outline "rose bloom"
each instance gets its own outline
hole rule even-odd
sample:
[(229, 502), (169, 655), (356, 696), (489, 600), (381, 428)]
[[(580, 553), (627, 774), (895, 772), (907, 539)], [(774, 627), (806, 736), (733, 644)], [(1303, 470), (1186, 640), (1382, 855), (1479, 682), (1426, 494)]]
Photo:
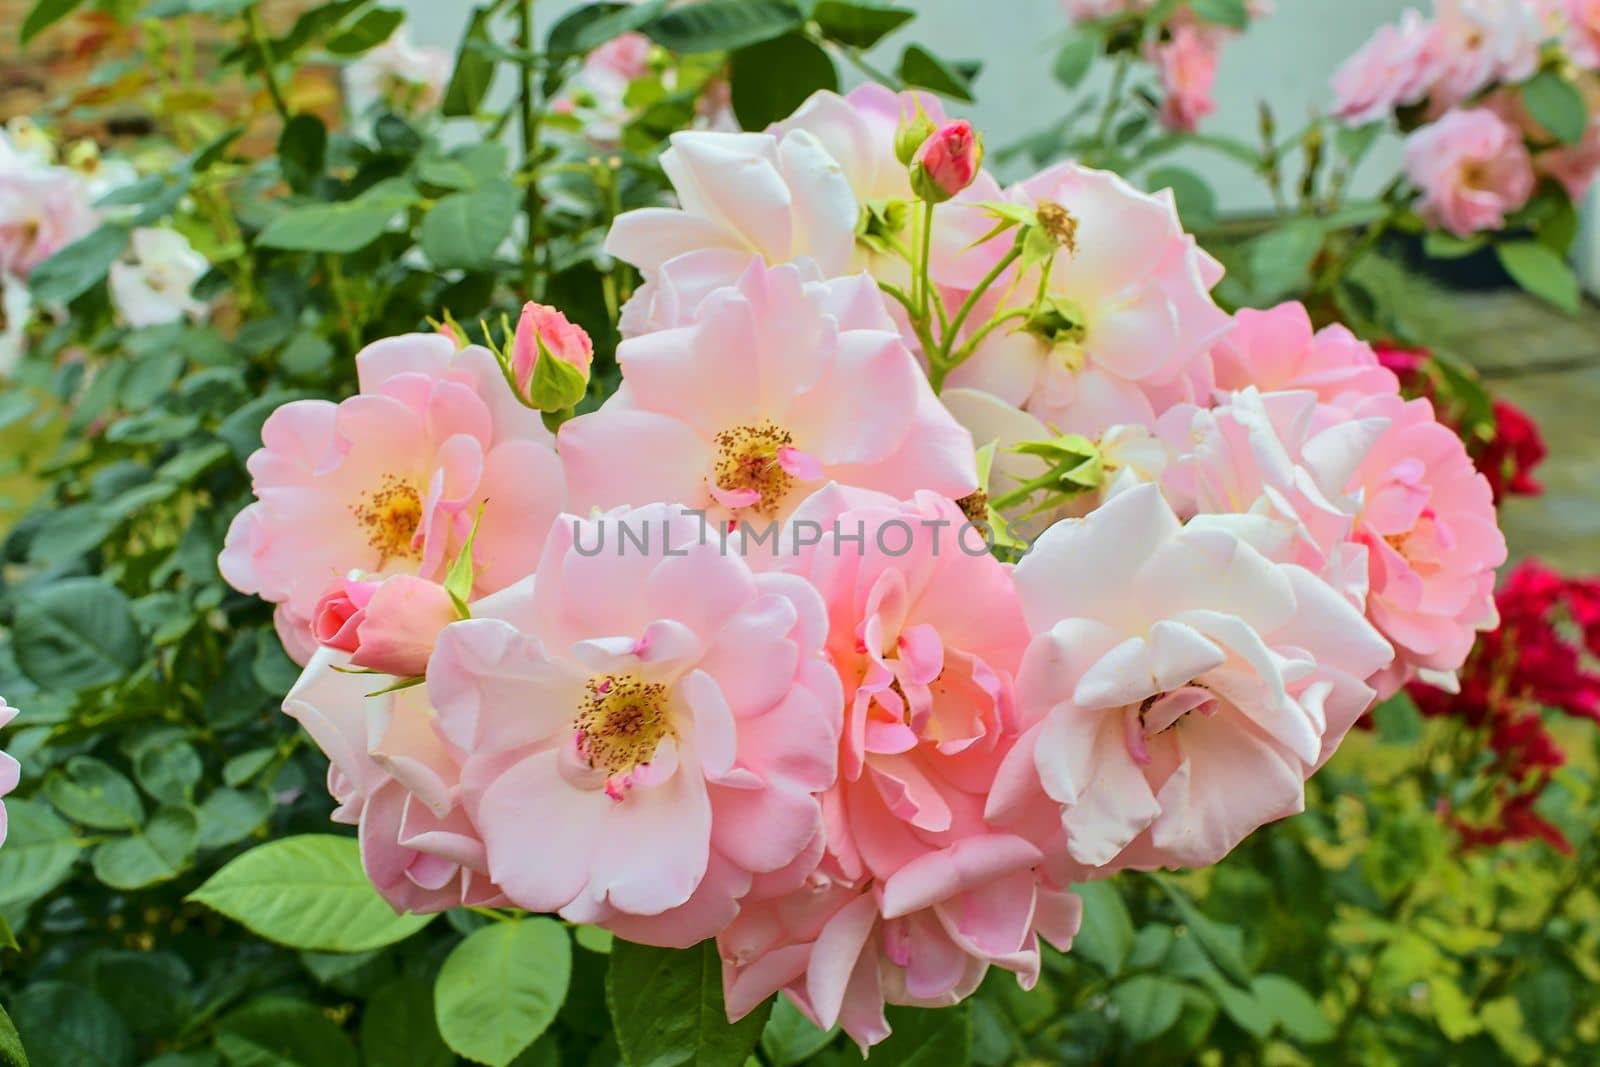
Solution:
[(1495, 82), (1511, 84), (1526, 80), (1538, 69), (1541, 46), (1550, 34), (1538, 4), (1522, 0), (1435, 0), (1435, 60), (1431, 98), (1436, 113), (1463, 102)]
[[(1052, 167), (1008, 191), (1008, 199), (1042, 210), (1062, 245), (1052, 264), (1045, 292), (1058, 303), (1059, 320), (1038, 331), (1010, 323), (990, 332), (947, 380), (948, 387), (977, 389), (1028, 411), (1056, 431), (1096, 435), (1119, 423), (1150, 424), (1166, 406), (1210, 395), (1209, 348), (1229, 329), (1229, 318), (1213, 302), (1208, 291), (1221, 277), (1222, 269), (1182, 228), (1169, 191), (1145, 195), (1116, 175), (1067, 163)], [(969, 321), (970, 330), (1031, 300), (1039, 285), (1037, 269), (1000, 279)], [(972, 258), (999, 257), (1015, 238), (1007, 232), (966, 253)], [(1000, 295), (1009, 292), (1012, 302), (1000, 307)]]
[(428, 669), (428, 688), (444, 738), (463, 752), (462, 797), (486, 845), (488, 870), (515, 906), (606, 926), (632, 941), (686, 948), (724, 928), (758, 875), (795, 887), (815, 865), (823, 815), (817, 795), (835, 779), (841, 694), (838, 676), (821, 654), (827, 626), (821, 598), (806, 582), (789, 575), (753, 573), (738, 551), (724, 551), (697, 516), (679, 507), (658, 504), (584, 519), (564, 515), (551, 531), (536, 573), (444, 630)]
[(1337, 323), (1315, 331), (1306, 308), (1298, 302), (1288, 302), (1266, 310), (1243, 308), (1234, 314), (1234, 327), (1211, 351), (1217, 388), (1231, 392), (1253, 386), (1264, 393), (1294, 390), (1312, 390), (1324, 404), (1346, 405), (1368, 395), (1397, 395), (1400, 387), (1395, 373), (1383, 365), (1373, 347), (1353, 334), (1347, 327)]
[(1181, 24), (1173, 28), (1170, 39), (1154, 46), (1151, 57), (1161, 78), (1163, 93), (1161, 121), (1170, 130), (1192, 132), (1200, 120), (1215, 111), (1215, 103), (1211, 96), (1219, 61), (1220, 41), (1217, 32), (1197, 25)]
[(769, 127), (768, 132), (780, 138), (792, 130), (803, 130), (815, 137), (829, 155), (839, 164), (854, 195), (860, 203), (878, 200), (910, 200), (912, 196), (906, 165), (900, 162), (894, 151), (895, 135), (901, 124), (916, 115), (919, 109), (937, 128), (946, 122), (944, 107), (937, 97), (924, 92), (895, 92), (879, 84), (868, 82), (843, 95), (827, 91), (814, 92), (791, 116)]
[(111, 264), (109, 275), (109, 287), (114, 308), (128, 325), (136, 328), (180, 321), (185, 318), (198, 320), (206, 314), (207, 304), (192, 297), (192, 289), (209, 268), (209, 264), (179, 231), (161, 228), (140, 228), (131, 235), (131, 257)]
[(1393, 651), (1352, 605), (1304, 568), (1271, 562), (1223, 528), (1197, 522), (1181, 525), (1155, 486), (1144, 485), (1122, 493), (1082, 520), (1059, 522), (1044, 533), (1013, 573), (1033, 639), (1018, 673), (1017, 697), (1028, 731), (1008, 758), (987, 806), (990, 819), (1020, 818), (1041, 802), (1058, 806), (1071, 859), (1093, 866), (1199, 866), (1216, 862), (1257, 827), (1303, 809), (1305, 779), (1328, 758), (1351, 724), (1372, 705), (1373, 691), (1363, 680), (1388, 663)]
[[(9, 794), (18, 786), (20, 779), (20, 765), (16, 759), (7, 753), (0, 752), (0, 799)], [(8, 726), (17, 714), (17, 709), (7, 705), (4, 698), (0, 698), (0, 728)], [(8, 829), (7, 817), (4, 804), (0, 802), (0, 845), (4, 844)]]
[(1462, 237), (1503, 227), (1507, 216), (1526, 205), (1536, 186), (1532, 163), (1519, 131), (1490, 110), (1480, 108), (1450, 112), (1438, 121), (1413, 132), (1406, 140), (1405, 163), (1408, 177), (1421, 193), (1417, 210), (1428, 221)]
[(375, 342), (356, 356), (360, 393), (337, 404), (321, 400), (294, 401), (277, 409), (262, 426), (263, 446), (248, 461), (256, 499), (233, 520), (218, 564), (233, 587), (279, 605), (275, 619), (287, 650), (302, 663), (315, 647), (309, 623), (324, 593), (355, 571), (369, 578), (404, 572), (440, 581), (478, 522), (474, 551), (479, 595), (504, 587), (531, 571), (551, 521), (564, 505), (563, 472), (538, 414), (518, 404), (490, 352), (473, 346), (457, 352), (449, 337), (413, 334)]
[(1340, 66), (1333, 76), (1334, 114), (1351, 126), (1358, 126), (1384, 118), (1397, 108), (1418, 103), (1426, 97), (1435, 73), (1437, 35), (1434, 25), (1413, 9), (1407, 9), (1397, 24), (1383, 26), (1355, 53)]
[(795, 264), (770, 268), (753, 263), (735, 287), (722, 288), (700, 304), (694, 324), (628, 339), (617, 350), (624, 383), (600, 409), (563, 424), (558, 439), (575, 507), (583, 509), (670, 500), (706, 510), (716, 524), (783, 520), (808, 493), (831, 480), (904, 497), (924, 488), (958, 500), (978, 487), (972, 439), (942, 407), (888, 317), (875, 282), (863, 275), (823, 281)]
[(1436, 421), (1431, 403), (1425, 399), (1405, 401), (1399, 397), (1372, 397), (1351, 408), (1354, 418), (1382, 418), (1389, 424), (1354, 473), (1347, 491), (1361, 499), (1353, 537), (1368, 548), (1368, 617), (1395, 647), (1395, 660), (1373, 683), (1385, 698), (1417, 673), (1434, 684), (1453, 685), (1453, 673), (1464, 663), (1479, 631), (1493, 629), (1498, 620), (1493, 595), (1495, 571), (1506, 559), (1506, 544), (1497, 523), (1490, 484), (1473, 465), (1458, 434)]
[(66, 168), (38, 165), (14, 154), (9, 162), (0, 156), (0, 273), (25, 280), (38, 264), (94, 230), (99, 220), (83, 184)]
[(329, 759), (328, 790), (338, 804), (332, 821), (357, 827), (364, 869), (378, 890), (397, 911), (436, 912), (459, 906), (501, 906), (506, 899), (487, 877), (483, 845), (459, 801), (461, 753), (443, 740), (421, 686), (379, 694), (390, 678), (349, 671), (349, 660), (335, 648), (318, 651), (284, 701), (284, 712), (299, 722)]
[(1572, 60), (1583, 68), (1590, 70), (1600, 68), (1600, 0), (1564, 0), (1563, 9), (1565, 28), (1562, 40), (1564, 48)]
[(454, 57), (450, 52), (437, 48), (412, 44), (405, 27), (401, 25), (387, 41), (368, 51), (346, 69), (347, 84), (352, 97), (365, 102), (380, 101), (418, 113), (432, 110), (441, 99), (454, 67)]
[[(1040, 872), (1047, 858), (1034, 842), (986, 823), (983, 808), (1000, 763), (1018, 735), (1010, 681), (1029, 637), (1007, 569), (986, 551), (980, 537), (958, 544), (966, 518), (952, 503), (928, 492), (903, 503), (878, 494), (832, 487), (812, 496), (790, 520), (797, 551), (782, 555), (782, 568), (809, 581), (828, 606), (827, 655), (845, 686), (839, 781), (823, 798), (826, 850), (821, 868), (798, 887), (781, 894), (755, 892), (719, 939), (730, 1016), (738, 1018), (781, 989), (821, 1028), (839, 1023), (864, 1049), (888, 1035), (884, 1003), (937, 1007), (956, 1003), (973, 991), (992, 965), (1013, 971), (1030, 988), (1040, 972), (1039, 936), (1065, 949), (1077, 927), (1078, 900)], [(824, 532), (819, 542), (803, 537), (809, 523)]]

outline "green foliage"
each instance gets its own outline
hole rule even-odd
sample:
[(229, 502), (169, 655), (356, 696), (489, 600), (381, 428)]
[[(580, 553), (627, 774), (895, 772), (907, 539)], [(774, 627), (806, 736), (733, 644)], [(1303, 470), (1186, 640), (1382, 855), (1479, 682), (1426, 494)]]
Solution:
[(768, 1003), (730, 1026), (724, 1007), (720, 960), (711, 941), (684, 951), (656, 948), (618, 941), (613, 946), (606, 975), (606, 996), (625, 1067), (676, 1067), (685, 1063), (698, 1067), (740, 1067), (760, 1041), (770, 1008)]
[(475, 931), (451, 951), (440, 972), (434, 994), (438, 1028), (446, 1043), (462, 1056), (494, 1067), (507, 1067), (552, 1024), (567, 992), (571, 974), (571, 945), (565, 929), (549, 918), (533, 917), (496, 922)]

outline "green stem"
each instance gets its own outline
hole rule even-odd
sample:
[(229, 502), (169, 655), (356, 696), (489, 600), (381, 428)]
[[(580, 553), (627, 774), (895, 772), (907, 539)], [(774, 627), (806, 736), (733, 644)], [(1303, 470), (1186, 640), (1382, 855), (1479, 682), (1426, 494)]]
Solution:
[(994, 330), (1008, 321), (1027, 318), (1031, 311), (1026, 308), (1016, 308), (996, 317), (979, 329), (976, 333), (953, 352), (947, 362), (949, 370), (953, 370), (969, 358), (978, 345)]
[(841, 49), (842, 53), (849, 62), (869, 78), (889, 88), (897, 91), (906, 88), (903, 80), (877, 68), (867, 60), (860, 48), (851, 46)]
[(1096, 129), (1094, 140), (1096, 148), (1103, 149), (1113, 120), (1120, 107), (1121, 97), (1130, 69), (1130, 58), (1127, 52), (1119, 54), (1112, 81)]
[(941, 362), (949, 359), (950, 353), (960, 330), (980, 299), (994, 283), (1021, 255), (1021, 249), (1019, 241), (999, 260), (968, 295), (945, 331), (939, 351)]
[(919, 314), (921, 320), (926, 321), (928, 317), (931, 285), (929, 274), (935, 205), (931, 202), (926, 202), (924, 206), (920, 239), (920, 252), (916, 278), (920, 291)]
[(1059, 484), (1059, 477), (1054, 469), (1044, 474), (1021, 484), (1014, 489), (997, 497), (990, 497), (989, 504), (995, 511), (1003, 511), (1026, 501), (1036, 492)]
[(275, 64), (265, 27), (256, 4), (252, 4), (246, 10), (246, 18), (250, 36), (260, 60), (264, 82), (277, 114), (286, 123), (290, 117), (290, 111), (285, 97), (277, 81)]
[[(530, 300), (542, 297), (538, 264), (542, 208), (542, 201), (537, 187), (538, 159), (540, 143), (540, 111), (537, 98), (537, 89), (531, 66), (523, 63), (519, 69), (519, 113), (524, 152), (524, 165), (529, 166), (534, 180), (530, 180), (524, 191), (524, 212), (527, 222), (527, 236), (523, 257), (523, 276), (524, 290)], [(520, 0), (518, 7), (518, 30), (521, 48), (531, 52), (534, 48), (533, 0)]]

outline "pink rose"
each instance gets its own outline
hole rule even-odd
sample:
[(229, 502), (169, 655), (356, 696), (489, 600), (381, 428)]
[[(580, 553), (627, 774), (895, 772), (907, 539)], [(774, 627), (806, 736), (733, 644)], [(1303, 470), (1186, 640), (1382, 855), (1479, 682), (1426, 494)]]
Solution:
[(1463, 237), (1485, 230), (1497, 230), (1505, 224), (1506, 216), (1526, 205), (1536, 185), (1532, 162), (1519, 131), (1490, 110), (1479, 108), (1451, 112), (1438, 121), (1413, 132), (1406, 140), (1405, 160), (1408, 177), (1421, 191), (1417, 210), (1431, 223)]
[(98, 219), (83, 183), (70, 170), (60, 167), (30, 165), (13, 160), (0, 162), (0, 273), (25, 279), (37, 265), (95, 229)]
[(1382, 26), (1359, 50), (1344, 61), (1333, 76), (1334, 114), (1351, 126), (1358, 126), (1384, 118), (1397, 108), (1418, 103), (1426, 97), (1435, 71), (1438, 38), (1434, 25), (1414, 10), (1406, 10), (1398, 24)]
[[(19, 785), (20, 775), (20, 765), (16, 759), (7, 753), (0, 752), (0, 799), (9, 794)], [(6, 727), (15, 717), (18, 710), (7, 705), (4, 699), (0, 697), (0, 728)], [(7, 835), (8, 825), (4, 804), (0, 802), (0, 845), (4, 844)]]
[(1043, 534), (1013, 572), (1033, 639), (1019, 671), (1016, 694), (1029, 731), (1008, 758), (987, 806), (990, 819), (1021, 818), (1048, 801), (1059, 807), (1068, 853), (1076, 863), (1116, 867), (1194, 866), (1215, 863), (1257, 827), (1303, 809), (1305, 779), (1332, 754), (1333, 745), (1374, 700), (1365, 679), (1389, 662), (1393, 651), (1356, 609), (1303, 567), (1273, 563), (1223, 527), (1207, 524), (1181, 525), (1155, 486), (1143, 485), (1118, 495), (1082, 520), (1058, 523)]
[(1564, 6), (1565, 22), (1564, 47), (1574, 62), (1586, 69), (1593, 70), (1600, 67), (1600, 0), (1565, 0)]
[[(1046, 296), (1063, 300), (1060, 312), (1031, 331), (1017, 323), (987, 332), (970, 357), (948, 376), (946, 387), (975, 389), (1026, 410), (1055, 431), (1097, 435), (1117, 424), (1150, 424), (1166, 407), (1210, 395), (1210, 348), (1230, 327), (1230, 319), (1215, 305), (1208, 290), (1220, 280), (1223, 268), (1183, 230), (1169, 190), (1153, 195), (1140, 192), (1114, 174), (1064, 162), (1007, 190), (1007, 199), (1043, 212), (1062, 246), (1044, 283)], [(1002, 277), (969, 320), (969, 330), (978, 329), (996, 315), (1028, 307), (1041, 284), (1035, 267), (1019, 278)], [(1008, 232), (964, 253), (970, 259), (1002, 254), (1015, 238)]]
[(248, 460), (257, 499), (233, 520), (218, 564), (232, 586), (280, 605), (279, 632), (302, 630), (305, 636), (284, 639), (291, 655), (316, 647), (310, 632), (312, 617), (329, 586), (355, 571), (371, 579), (399, 573), (440, 580), (483, 512), (474, 551), (478, 595), (500, 589), (530, 572), (549, 525), (565, 501), (563, 471), (539, 416), (515, 399), (491, 353), (476, 346), (457, 351), (451, 339), (437, 334), (416, 334), (374, 342), (357, 356), (361, 393), (337, 404), (319, 400), (294, 401), (276, 410), (262, 427), (263, 447)]
[(792, 575), (756, 574), (736, 551), (724, 551), (699, 518), (681, 508), (660, 504), (585, 518), (562, 516), (551, 531), (535, 575), (473, 606), (474, 617), (445, 627), (428, 670), (428, 691), (443, 739), (465, 755), (461, 796), (484, 842), (489, 873), (516, 906), (610, 928), (629, 940), (684, 948), (713, 935), (727, 924), (758, 876), (792, 889), (814, 868), (822, 823), (820, 795), (835, 779), (841, 694), (838, 677), (822, 654), (827, 624), (819, 595)]
[(823, 282), (801, 265), (767, 266), (756, 260), (733, 287), (721, 288), (700, 303), (693, 324), (628, 339), (617, 350), (624, 384), (600, 409), (562, 424), (558, 442), (577, 509), (671, 501), (706, 510), (714, 523), (781, 521), (807, 495), (830, 480), (902, 496), (925, 488), (957, 500), (978, 487), (972, 440), (940, 404), (886, 312), (878, 286), (865, 274)]
[(1495, 82), (1511, 84), (1526, 80), (1538, 69), (1542, 44), (1550, 35), (1540, 4), (1519, 0), (1435, 0), (1435, 46), (1431, 98), (1436, 113), (1466, 101)]
[(380, 687), (370, 675), (336, 669), (350, 664), (336, 649), (319, 650), (284, 701), (284, 712), (299, 722), (329, 759), (328, 790), (338, 803), (332, 820), (357, 827), (364, 868), (378, 890), (396, 911), (437, 912), (460, 906), (504, 906), (508, 901), (488, 878), (483, 843), (460, 803), (460, 753), (446, 742), (436, 728), (424, 688), (417, 687), (370, 696)]
[[(730, 1016), (740, 1017), (781, 988), (824, 1030), (839, 1022), (864, 1049), (887, 1036), (884, 1003), (941, 1007), (967, 997), (993, 965), (1013, 971), (1026, 988), (1038, 977), (1040, 935), (1065, 948), (1076, 929), (1076, 900), (1039, 869), (1047, 866), (1044, 851), (1015, 832), (988, 825), (982, 810), (996, 773), (1018, 734), (1010, 682), (1028, 636), (1006, 568), (991, 557), (955, 505), (927, 492), (904, 504), (882, 495), (833, 487), (813, 496), (791, 519), (796, 549), (781, 564), (816, 587), (828, 605), (828, 654), (845, 687), (839, 782), (823, 796), (826, 849), (821, 868), (801, 885), (779, 895), (757, 890), (719, 940)], [(801, 536), (811, 524), (823, 532), (820, 543)]]
[(1214, 31), (1183, 22), (1172, 29), (1170, 39), (1155, 46), (1152, 57), (1161, 78), (1164, 95), (1161, 112), (1162, 125), (1174, 131), (1193, 131), (1200, 120), (1216, 109), (1211, 95), (1220, 56), (1220, 35)]
[(1310, 389), (1322, 403), (1347, 404), (1368, 395), (1398, 395), (1400, 383), (1393, 372), (1383, 366), (1373, 348), (1338, 323), (1315, 332), (1308, 313), (1302, 304), (1292, 301), (1267, 310), (1241, 309), (1234, 315), (1234, 327), (1211, 351), (1218, 389), (1234, 391), (1253, 386), (1263, 392)]
[(347, 652), (354, 666), (401, 678), (423, 676), (439, 632), (460, 615), (444, 586), (411, 575), (397, 574), (378, 582), (345, 580), (324, 596), (313, 619), (315, 635), (324, 646)]
[(1497, 524), (1490, 484), (1475, 468), (1458, 434), (1436, 421), (1430, 401), (1373, 396), (1352, 409), (1353, 417), (1387, 419), (1388, 425), (1352, 477), (1348, 490), (1362, 499), (1353, 537), (1367, 548), (1369, 574), (1368, 617), (1396, 648), (1395, 662), (1373, 681), (1385, 697), (1420, 671), (1438, 676), (1451, 674), (1463, 664), (1479, 632), (1492, 629), (1498, 620), (1493, 594), (1496, 570), (1506, 559), (1506, 544)]

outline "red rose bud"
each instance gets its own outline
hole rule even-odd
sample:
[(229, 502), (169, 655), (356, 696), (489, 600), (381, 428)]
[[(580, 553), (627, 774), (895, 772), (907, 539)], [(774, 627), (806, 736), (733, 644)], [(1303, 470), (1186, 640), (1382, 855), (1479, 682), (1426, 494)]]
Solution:
[(593, 353), (592, 341), (582, 328), (574, 324), (558, 309), (528, 301), (524, 306), (516, 329), (512, 347), (510, 369), (518, 393), (531, 407), (550, 412), (572, 408), (583, 396), (587, 385)]
[(956, 120), (943, 125), (919, 147), (910, 164), (912, 190), (921, 199), (930, 203), (940, 203), (948, 200), (973, 183), (981, 165), (983, 150), (981, 139), (966, 120)]

